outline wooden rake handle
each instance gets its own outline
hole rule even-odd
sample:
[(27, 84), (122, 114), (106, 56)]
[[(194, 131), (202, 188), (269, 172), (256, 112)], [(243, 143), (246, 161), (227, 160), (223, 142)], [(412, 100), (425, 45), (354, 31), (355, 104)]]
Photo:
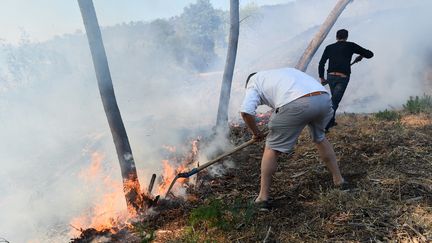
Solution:
[[(234, 149), (223, 154), (210, 161), (209, 161), (198, 167), (191, 170), (192, 171), (179, 173), (173, 180), (168, 189), (165, 197), (167, 197), (174, 184), (178, 178), (187, 178), (212, 165), (226, 157), (233, 154), (238, 151), (258, 141), (254, 139), (252, 139), (248, 141), (234, 148)], [(268, 131), (267, 131), (263, 133), (263, 136), (265, 136), (270, 132)]]

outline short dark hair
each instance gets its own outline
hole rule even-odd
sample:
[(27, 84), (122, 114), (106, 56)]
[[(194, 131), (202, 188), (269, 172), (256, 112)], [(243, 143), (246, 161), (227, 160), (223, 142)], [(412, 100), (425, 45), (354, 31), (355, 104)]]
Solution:
[(338, 30), (336, 34), (336, 38), (339, 40), (346, 39), (348, 38), (348, 31), (345, 29), (341, 29), (339, 30)]
[(246, 80), (245, 88), (246, 88), (249, 81), (251, 77), (257, 73), (258, 72), (254, 72), (250, 74), (249, 75)]

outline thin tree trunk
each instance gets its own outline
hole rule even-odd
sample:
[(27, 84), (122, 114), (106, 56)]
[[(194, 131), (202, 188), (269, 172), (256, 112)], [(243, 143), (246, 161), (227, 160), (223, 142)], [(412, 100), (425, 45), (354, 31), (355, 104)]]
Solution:
[(345, 8), (352, 0), (339, 0), (325, 21), (321, 26), (318, 32), (311, 41), (300, 59), (297, 64), (296, 68), (302, 71), (306, 71), (307, 68), (312, 58), (323, 41), (326, 37), (338, 18)]
[(121, 116), (116, 100), (106, 55), (96, 14), (92, 0), (78, 0), (91, 52), (99, 89), (104, 108), (113, 138), (119, 161), (123, 180), (123, 188), (129, 212), (132, 213), (136, 212), (142, 205), (142, 198), (134, 160), (128, 138)]
[(230, 0), (230, 27), (228, 48), (221, 89), (217, 118), (216, 124), (217, 128), (228, 129), (228, 109), (230, 97), (231, 87), (232, 81), (236, 58), (238, 42), (239, 34), (239, 0)]

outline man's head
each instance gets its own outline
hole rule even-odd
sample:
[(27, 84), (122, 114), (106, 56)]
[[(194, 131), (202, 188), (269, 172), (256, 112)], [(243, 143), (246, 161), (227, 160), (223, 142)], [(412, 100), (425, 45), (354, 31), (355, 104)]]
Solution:
[(255, 75), (257, 72), (252, 72), (254, 73), (249, 74), (249, 76), (248, 76), (246, 81), (245, 88), (246, 88), (251, 77)]
[(339, 40), (347, 40), (348, 36), (348, 31), (345, 29), (341, 29), (337, 31), (336, 35), (336, 39)]

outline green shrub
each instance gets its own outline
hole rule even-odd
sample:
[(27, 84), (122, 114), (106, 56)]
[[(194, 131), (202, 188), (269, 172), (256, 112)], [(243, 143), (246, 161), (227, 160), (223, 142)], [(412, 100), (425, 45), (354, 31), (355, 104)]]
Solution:
[(412, 114), (423, 112), (428, 112), (432, 110), (432, 96), (424, 94), (422, 97), (417, 96), (413, 97), (411, 96), (404, 106), (403, 104), (404, 109), (410, 113), (414, 113)]
[(256, 211), (256, 210), (251, 203), (244, 203), (239, 199), (235, 199), (232, 205), (229, 205), (218, 199), (211, 199), (209, 203), (198, 207), (192, 210), (189, 216), (189, 226), (185, 228), (185, 231), (182, 237), (183, 242), (216, 242), (213, 238), (216, 231), (212, 231), (215, 233), (209, 233), (210, 228), (226, 231), (234, 230), (247, 225), (253, 221)]
[(141, 241), (141, 243), (147, 243), (152, 242), (155, 238), (155, 232), (150, 225), (146, 222), (138, 222), (131, 225), (133, 226), (132, 231), (134, 232), (140, 237)]
[(203, 226), (210, 227), (223, 227), (226, 223), (226, 222), (223, 216), (224, 216), (224, 207), (223, 203), (219, 200), (212, 200), (209, 205), (204, 205), (197, 208), (192, 211), (190, 215), (189, 220), (190, 224), (194, 227), (198, 225), (199, 224)]
[(380, 120), (384, 120), (391, 121), (399, 120), (401, 116), (400, 115), (398, 112), (390, 110), (385, 109), (384, 111), (380, 111), (377, 113), (375, 113), (375, 117)]

